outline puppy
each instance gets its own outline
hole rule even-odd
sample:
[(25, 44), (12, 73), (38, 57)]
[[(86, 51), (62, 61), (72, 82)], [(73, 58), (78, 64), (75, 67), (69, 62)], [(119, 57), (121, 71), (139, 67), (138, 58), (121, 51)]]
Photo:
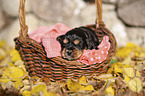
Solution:
[(98, 44), (99, 46), (99, 41), (97, 36), (95, 32), (95, 31), (92, 30), (92, 29), (85, 27), (78, 27), (80, 28), (76, 28), (69, 31), (64, 35), (58, 36), (57, 39), (61, 45), (61, 54), (63, 58), (71, 61), (73, 60), (77, 60), (82, 54), (84, 49), (97, 49)]

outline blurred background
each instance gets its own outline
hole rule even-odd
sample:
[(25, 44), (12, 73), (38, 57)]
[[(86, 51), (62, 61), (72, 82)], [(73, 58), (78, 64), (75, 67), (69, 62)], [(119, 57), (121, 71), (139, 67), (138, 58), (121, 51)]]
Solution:
[[(94, 2), (94, 0), (26, 0), (26, 24), (28, 25), (29, 29), (29, 33), (33, 32), (38, 26), (51, 26), (57, 23), (63, 23), (68, 26), (73, 28), (76, 27), (84, 25), (93, 24), (95, 23), (96, 15), (96, 8)], [(106, 26), (115, 36), (117, 40), (118, 44), (119, 47), (124, 46), (125, 46), (127, 42), (132, 42), (138, 45), (140, 45), (145, 46), (145, 0), (102, 0), (103, 4), (103, 20)], [(19, 28), (18, 10), (19, 6), (19, 0), (0, 0), (0, 40), (4, 40), (10, 45), (14, 48), (14, 44), (13, 39), (18, 36)]]

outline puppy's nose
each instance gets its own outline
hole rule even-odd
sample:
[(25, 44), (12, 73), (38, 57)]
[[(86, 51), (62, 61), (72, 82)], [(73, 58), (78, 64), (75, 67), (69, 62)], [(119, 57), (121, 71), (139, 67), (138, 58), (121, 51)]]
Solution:
[(67, 50), (67, 53), (69, 56), (72, 55), (72, 50)]

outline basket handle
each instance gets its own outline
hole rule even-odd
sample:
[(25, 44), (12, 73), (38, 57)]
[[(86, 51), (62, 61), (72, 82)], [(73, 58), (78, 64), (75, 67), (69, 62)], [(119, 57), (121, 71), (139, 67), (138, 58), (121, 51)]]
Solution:
[[(28, 26), (26, 25), (25, 14), (25, 4), (26, 0), (20, 0), (19, 12), (19, 16), (20, 30), (19, 32), (20, 38), (24, 38), (23, 39), (28, 35)], [(102, 0), (95, 0), (96, 8), (96, 28), (100, 28), (100, 25), (104, 25), (103, 21), (102, 20)]]
[(25, 1), (27, 0), (20, 0), (19, 11), (19, 17), (20, 29), (19, 33), (21, 39), (22, 37), (24, 39), (28, 34), (28, 26), (26, 25), (25, 14)]
[(104, 25), (104, 22), (102, 20), (102, 0), (95, 0), (96, 10), (96, 28), (100, 28), (100, 25)]

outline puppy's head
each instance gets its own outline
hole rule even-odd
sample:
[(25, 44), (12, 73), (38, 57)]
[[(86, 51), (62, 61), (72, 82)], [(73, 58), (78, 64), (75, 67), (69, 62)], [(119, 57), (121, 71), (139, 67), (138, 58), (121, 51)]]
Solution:
[[(64, 35), (62, 35), (58, 37), (57, 38), (57, 42), (58, 40), (61, 45), (61, 53), (62, 57), (68, 60), (75, 60), (79, 58), (82, 54), (84, 49), (95, 49), (93, 43), (94, 42), (90, 40), (93, 39), (94, 41), (92, 34), (92, 33), (87, 32), (90, 31), (85, 29), (84, 31), (84, 28), (80, 27), (81, 28), (76, 28), (69, 31)], [(94, 32), (93, 36), (95, 34)]]

